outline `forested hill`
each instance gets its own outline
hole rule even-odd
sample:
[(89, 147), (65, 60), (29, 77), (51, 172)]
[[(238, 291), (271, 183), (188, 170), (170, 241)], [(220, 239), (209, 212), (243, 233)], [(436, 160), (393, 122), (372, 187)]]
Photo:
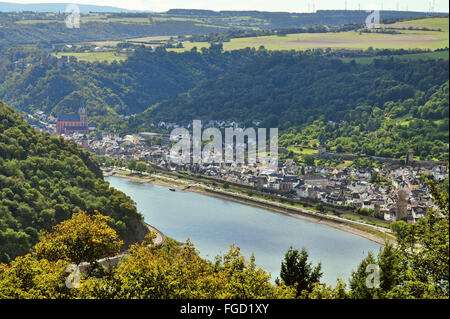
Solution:
[[(401, 140), (406, 147), (415, 136), (411, 136), (411, 131), (422, 136), (421, 141), (448, 143), (448, 102), (445, 98), (435, 99), (437, 91), (448, 98), (448, 60), (409, 61), (386, 59), (375, 60), (370, 64), (345, 63), (336, 59), (310, 56), (300, 53), (289, 53), (273, 52), (270, 57), (245, 66), (216, 79), (206, 81), (194, 89), (154, 106), (133, 120), (134, 128), (145, 127), (151, 121), (156, 122), (160, 120), (179, 123), (188, 123), (194, 119), (211, 120), (235, 120), (245, 126), (253, 126), (252, 120), (262, 120), (261, 127), (278, 127), (283, 130), (312, 124), (316, 120), (321, 120), (325, 124), (346, 122), (349, 126), (347, 135), (360, 137), (366, 132), (377, 131), (387, 124), (394, 125), (403, 124), (405, 131)], [(353, 141), (353, 147), (343, 145), (346, 151), (361, 151), (362, 143)], [(413, 119), (418, 120), (422, 131), (408, 130), (408, 125), (414, 125)], [(379, 152), (369, 149), (377, 155), (400, 155), (403, 150), (389, 154), (385, 154), (382, 146)], [(441, 145), (438, 149), (448, 154), (448, 148)], [(439, 155), (437, 150), (435, 156)]]
[[(258, 52), (248, 49), (222, 53), (220, 46), (213, 46), (209, 49), (203, 49), (201, 53), (196, 51), (181, 53), (167, 52), (163, 49), (155, 52), (144, 49), (139, 49), (124, 62), (107, 64), (103, 63), (71, 62), (69, 66), (61, 68), (48, 64), (41, 64), (38, 52), (26, 54), (35, 56), (34, 66), (25, 71), (17, 70), (11, 62), (21, 57), (22, 51), (12, 48), (3, 50), (4, 57), (3, 68), (0, 58), (0, 75), (4, 81), (0, 85), (0, 98), (18, 110), (30, 112), (34, 110), (41, 110), (56, 115), (63, 113), (76, 112), (81, 98), (87, 100), (87, 109), (91, 120), (96, 120), (104, 122), (108, 115), (117, 118), (118, 114), (127, 115), (142, 112), (150, 106), (158, 102), (193, 88), (202, 81), (215, 78), (228, 72), (267, 55), (265, 51)], [(112, 129), (106, 123), (105, 129)]]
[(249, 125), (255, 119), (264, 120), (263, 126), (287, 128), (294, 125), (300, 125), (316, 119), (320, 114), (328, 121), (348, 120), (349, 111), (362, 104), (384, 109), (388, 102), (397, 103), (414, 97), (420, 93), (427, 94), (448, 80), (448, 61), (408, 61), (378, 60), (368, 65), (341, 62), (340, 60), (307, 56), (301, 53), (287, 54), (274, 52), (271, 57), (243, 67), (217, 79), (210, 80), (189, 91), (160, 104), (146, 113), (149, 119), (162, 119), (179, 123), (188, 123), (194, 119), (215, 120), (230, 119)]
[[(326, 52), (317, 50), (304, 52), (245, 49), (224, 52), (221, 45), (213, 45), (208, 49), (181, 53), (169, 52), (161, 48), (154, 52), (140, 47), (126, 61), (109, 63), (74, 61), (60, 68), (51, 64), (41, 63), (38, 49), (26, 51), (14, 47), (0, 49), (0, 97), (16, 109), (32, 113), (37, 110), (56, 115), (76, 112), (82, 99), (86, 101), (90, 122), (96, 124), (99, 130), (127, 133), (153, 129), (161, 121), (188, 125), (193, 119), (212, 120), (234, 120), (245, 126), (254, 126), (253, 120), (262, 121), (262, 127), (278, 127), (282, 132), (298, 132), (283, 139), (285, 146), (310, 142), (296, 135), (299, 131), (310, 140), (324, 140), (332, 150), (362, 153), (388, 157), (400, 157), (410, 148), (423, 159), (447, 159), (448, 152), (448, 60), (422, 60), (391, 58), (375, 59), (369, 64), (342, 61), (336, 58), (325, 56)], [(32, 66), (26, 69), (17, 68), (14, 61), (31, 62)], [(118, 116), (134, 115), (128, 121)]]
[(108, 183), (103, 180), (101, 172), (95, 162), (91, 160), (88, 153), (74, 144), (61, 138), (40, 133), (31, 128), (23, 119), (9, 107), (0, 102), (0, 262), (8, 262), (15, 257), (26, 253), (38, 240), (41, 231), (71, 217), (73, 212), (86, 211), (92, 213), (96, 210), (113, 218), (111, 226), (116, 230), (127, 244), (138, 241), (145, 231), (141, 218), (130, 198), (121, 192), (109, 187)]

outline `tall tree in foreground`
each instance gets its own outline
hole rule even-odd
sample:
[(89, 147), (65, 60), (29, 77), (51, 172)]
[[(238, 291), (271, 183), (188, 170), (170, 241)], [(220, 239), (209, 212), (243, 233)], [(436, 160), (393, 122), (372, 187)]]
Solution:
[(65, 221), (55, 226), (51, 233), (45, 232), (39, 243), (35, 247), (35, 254), (40, 259), (44, 258), (51, 261), (66, 260), (76, 264), (83, 262), (93, 263), (100, 258), (117, 255), (123, 243), (119, 238), (116, 232), (107, 224), (111, 222), (111, 218), (97, 213), (93, 215), (89, 215), (84, 212), (79, 213), (75, 213), (70, 220)]
[[(281, 265), (281, 269), (280, 276), (282, 281), (287, 285), (296, 288), (297, 292), (297, 297), (300, 297), (304, 291), (311, 292), (314, 284), (320, 283), (320, 279), (323, 274), (321, 271), (321, 262), (315, 268), (308, 261), (308, 251), (304, 248), (300, 251), (291, 247), (290, 248), (285, 255), (285, 258)], [(276, 283), (279, 283), (278, 278)]]

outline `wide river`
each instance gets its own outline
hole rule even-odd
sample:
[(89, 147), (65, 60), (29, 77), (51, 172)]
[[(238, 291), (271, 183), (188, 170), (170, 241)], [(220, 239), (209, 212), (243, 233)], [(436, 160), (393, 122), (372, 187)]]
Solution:
[(105, 179), (115, 188), (122, 191), (132, 198), (136, 203), (138, 211), (142, 213), (146, 222), (157, 228), (168, 236), (180, 241), (184, 241), (189, 238), (200, 252), (201, 256), (212, 260), (216, 255), (226, 253), (232, 243), (241, 247), (241, 251), (248, 259), (254, 251), (257, 266), (272, 274), (272, 280), (279, 276), (281, 262), (286, 251), (292, 246), (299, 249), (304, 247), (309, 251), (310, 258), (315, 264), (322, 261), (323, 281), (329, 284), (335, 284), (336, 278), (341, 278), (347, 282), (352, 270), (356, 269), (360, 261), (371, 251), (377, 253), (380, 245), (358, 236), (327, 226), (306, 221), (254, 207), (195, 193), (182, 191), (170, 192), (168, 188), (146, 183), (137, 183), (124, 178), (109, 177)]

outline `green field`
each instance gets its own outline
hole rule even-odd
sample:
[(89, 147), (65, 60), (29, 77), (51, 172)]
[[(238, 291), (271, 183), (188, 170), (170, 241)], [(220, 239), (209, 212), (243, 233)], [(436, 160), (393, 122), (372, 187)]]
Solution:
[(15, 23), (20, 24), (31, 24), (48, 23), (64, 23), (64, 21), (62, 20), (52, 20), (48, 19), (50, 20), (20, 20), (15, 22)]
[(316, 149), (308, 148), (304, 148), (297, 146), (290, 146), (287, 148), (289, 152), (290, 151), (294, 152), (295, 154), (304, 155), (314, 155), (318, 153), (317, 147)]
[(396, 23), (392, 25), (386, 25), (386, 27), (401, 28), (405, 28), (411, 27), (422, 28), (424, 27), (432, 29), (440, 29), (445, 32), (449, 33), (449, 20), (444, 18), (435, 18), (431, 19), (422, 19), (405, 21)]
[(92, 52), (80, 53), (64, 52), (66, 53), (62, 53), (54, 54), (54, 55), (59, 58), (62, 56), (72, 56), (76, 57), (79, 61), (96, 62), (102, 62), (106, 61), (110, 63), (110, 62), (117, 61), (122, 61), (127, 59), (127, 55), (123, 54), (118, 54), (114, 52)]
[(175, 35), (173, 36), (153, 36), (136, 38), (132, 38), (121, 41), (101, 41), (87, 42), (83, 44), (93, 44), (100, 47), (106, 47), (104, 46), (110, 47), (114, 47), (118, 44), (122, 42), (126, 42), (138, 44), (141, 44), (141, 42), (149, 42), (160, 41), (164, 42), (165, 41), (169, 41), (171, 37), (176, 38), (178, 37)]
[[(440, 48), (449, 47), (448, 18), (434, 18), (432, 19), (414, 20), (400, 23), (402, 27), (426, 27), (436, 29), (440, 28), (442, 31), (406, 30), (397, 30), (402, 34), (368, 33), (361, 33), (354, 31), (331, 33), (309, 33), (291, 34), (284, 36), (267, 36), (231, 39), (231, 41), (223, 44), (225, 50), (230, 50), (241, 49), (249, 47), (258, 49), (261, 45), (270, 50), (302, 50), (318, 48), (347, 49), (360, 49), (365, 50), (371, 47), (375, 49), (379, 48), (394, 49), (428, 49), (432, 50)], [(203, 47), (209, 47), (209, 43), (202, 42), (192, 43), (187, 41), (183, 43), (185, 49), (174, 49), (173, 51), (182, 51), (189, 50), (196, 46), (199, 49)], [(388, 25), (391, 28), (399, 25)]]

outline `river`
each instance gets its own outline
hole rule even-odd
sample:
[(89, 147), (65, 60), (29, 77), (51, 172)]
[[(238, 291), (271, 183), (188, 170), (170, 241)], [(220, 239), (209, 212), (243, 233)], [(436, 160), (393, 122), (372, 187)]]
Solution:
[(256, 264), (263, 269), (272, 274), (272, 281), (279, 276), (281, 262), (286, 251), (292, 246), (299, 249), (304, 247), (309, 251), (310, 259), (315, 263), (322, 262), (322, 268), (324, 275), (321, 281), (334, 285), (338, 277), (347, 282), (352, 270), (356, 269), (360, 261), (371, 251), (377, 253), (380, 245), (361, 237), (328, 226), (299, 219), (266, 210), (196, 193), (181, 191), (172, 192), (166, 187), (144, 183), (138, 183), (124, 178), (108, 177), (106, 179), (112, 186), (130, 196), (136, 203), (138, 211), (144, 216), (146, 222), (157, 228), (168, 236), (180, 241), (184, 241), (188, 238), (193, 242), (203, 257), (213, 260), (214, 256), (227, 252), (231, 244), (236, 244), (241, 248), (241, 252), (248, 258), (254, 253), (256, 258)]

